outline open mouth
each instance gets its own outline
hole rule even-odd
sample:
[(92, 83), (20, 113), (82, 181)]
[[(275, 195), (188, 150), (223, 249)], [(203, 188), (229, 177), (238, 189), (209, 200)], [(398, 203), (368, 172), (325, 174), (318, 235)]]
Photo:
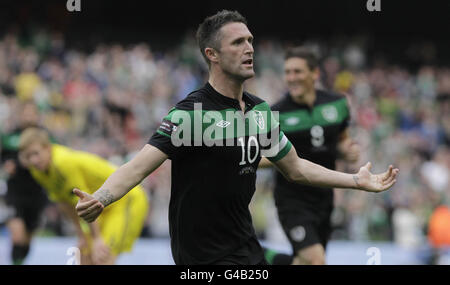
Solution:
[(253, 61), (253, 59), (249, 59), (244, 61), (243, 60), (243, 64), (248, 65), (252, 65)]

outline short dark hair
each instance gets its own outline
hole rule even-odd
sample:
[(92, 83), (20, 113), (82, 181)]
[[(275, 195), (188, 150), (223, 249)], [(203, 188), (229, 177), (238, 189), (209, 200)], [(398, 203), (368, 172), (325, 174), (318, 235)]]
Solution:
[(220, 41), (219, 32), (220, 28), (229, 23), (238, 22), (242, 23), (247, 25), (247, 20), (240, 13), (236, 11), (222, 10), (214, 15), (207, 17), (198, 27), (196, 35), (201, 54), (202, 54), (209, 66), (210, 62), (205, 53), (205, 48), (210, 47), (219, 50), (220, 48)]
[(299, 47), (295, 47), (288, 49), (285, 55), (284, 59), (287, 60), (291, 58), (300, 58), (305, 60), (310, 70), (314, 70), (315, 69), (319, 66), (319, 62), (318, 58), (314, 52), (310, 49), (302, 46), (297, 46)]

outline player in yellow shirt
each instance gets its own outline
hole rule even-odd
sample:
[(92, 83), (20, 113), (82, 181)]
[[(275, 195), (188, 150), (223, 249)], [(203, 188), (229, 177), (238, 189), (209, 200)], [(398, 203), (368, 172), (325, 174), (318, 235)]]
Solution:
[(81, 264), (114, 264), (118, 255), (123, 252), (130, 251), (134, 242), (140, 236), (148, 210), (148, 200), (144, 190), (141, 186), (137, 185), (119, 202), (104, 209), (105, 213), (96, 223), (88, 224), (78, 218), (75, 208), (78, 198), (83, 198), (84, 192), (89, 194), (95, 192), (116, 169), (114, 165), (96, 155), (81, 151), (77, 151), (61, 145), (51, 143), (47, 134), (44, 130), (29, 128), (22, 133), (19, 144), (21, 161), (29, 168), (35, 180), (45, 188), (51, 200), (57, 202), (63, 212), (74, 222), (79, 240), (78, 244), (81, 251)]

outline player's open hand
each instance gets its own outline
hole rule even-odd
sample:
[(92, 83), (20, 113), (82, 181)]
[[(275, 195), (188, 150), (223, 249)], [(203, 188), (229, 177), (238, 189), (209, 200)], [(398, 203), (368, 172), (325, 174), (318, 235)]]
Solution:
[(83, 218), (86, 222), (90, 223), (96, 220), (96, 219), (102, 212), (104, 207), (101, 202), (96, 199), (91, 195), (80, 190), (76, 188), (72, 192), (80, 198), (76, 206), (76, 210), (79, 217)]
[(379, 174), (372, 174), (370, 171), (371, 167), (371, 163), (369, 161), (365, 166), (361, 167), (358, 173), (355, 175), (353, 177), (358, 188), (370, 192), (380, 192), (384, 191), (388, 189), (396, 182), (396, 178), (400, 170), (390, 165), (387, 171), (383, 173)]

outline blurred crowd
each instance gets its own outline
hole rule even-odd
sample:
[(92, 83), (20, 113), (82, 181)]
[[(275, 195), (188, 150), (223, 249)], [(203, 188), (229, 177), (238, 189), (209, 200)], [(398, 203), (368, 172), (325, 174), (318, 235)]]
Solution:
[[(373, 59), (365, 46), (351, 41), (332, 46), (319, 42), (306, 43), (322, 58), (320, 87), (346, 94), (351, 107), (351, 134), (362, 146), (362, 157), (358, 165), (337, 164), (340, 170), (355, 171), (366, 161), (372, 161), (374, 173), (381, 171), (391, 163), (400, 169), (400, 176), (392, 190), (377, 195), (349, 190), (335, 190), (335, 211), (333, 215), (334, 239), (361, 240), (390, 240), (405, 246), (419, 246), (426, 242), (427, 226), (432, 211), (438, 206), (449, 202), (450, 190), (450, 68), (424, 64), (416, 70), (410, 70), (393, 62)], [(127, 162), (148, 140), (170, 108), (189, 93), (204, 84), (207, 78), (207, 67), (198, 50), (194, 37), (189, 34), (180, 43), (163, 51), (154, 51), (150, 42), (130, 45), (112, 44), (101, 44), (92, 50), (76, 50), (66, 46), (63, 35), (40, 30), (24, 41), (11, 32), (0, 39), (0, 133), (14, 128), (18, 121), (18, 108), (22, 102), (34, 101), (40, 110), (40, 123), (48, 129), (57, 142), (78, 149), (95, 153), (117, 164)], [(283, 51), (289, 44), (264, 39), (255, 45), (256, 77), (246, 82), (246, 89), (270, 103), (277, 101), (285, 91), (283, 80)], [(151, 211), (143, 237), (168, 237), (168, 203), (170, 196), (170, 160), (143, 181), (151, 200)], [(262, 238), (277, 239), (274, 231), (278, 228), (271, 193), (273, 173), (269, 170), (259, 172), (257, 193), (251, 205), (256, 229)], [(65, 235), (71, 234), (55, 207), (49, 206), (44, 215), (43, 228), (48, 234)], [(4, 174), (0, 180), (0, 200), (5, 191)], [(0, 201), (0, 224), (2, 216), (2, 205)]]

